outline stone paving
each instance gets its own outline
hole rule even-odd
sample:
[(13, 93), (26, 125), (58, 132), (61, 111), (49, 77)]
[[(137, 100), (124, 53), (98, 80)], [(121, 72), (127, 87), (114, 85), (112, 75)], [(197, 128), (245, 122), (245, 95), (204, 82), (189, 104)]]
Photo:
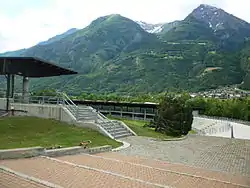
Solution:
[(3, 188), (46, 188), (48, 187), (41, 184), (37, 183), (33, 181), (28, 180), (24, 178), (19, 177), (11, 173), (9, 173), (4, 171), (0, 171), (0, 187)]
[(191, 135), (187, 137), (189, 138), (179, 141), (156, 141), (150, 138), (140, 137), (129, 137), (121, 139), (131, 144), (131, 147), (120, 151), (119, 152), (126, 155), (137, 155), (145, 157), (167, 161), (174, 163), (178, 163), (214, 170), (227, 172), (235, 174), (239, 174), (243, 175), (250, 176), (250, 140), (241, 140), (215, 137), (201, 136)]
[[(46, 187), (60, 188), (81, 187), (93, 188), (97, 187), (110, 188), (121, 188), (125, 187), (138, 188), (167, 188), (171, 187), (180, 188), (194, 187), (199, 188), (220, 188), (224, 187), (231, 188), (250, 188), (250, 177), (237, 176), (233, 176), (229, 174), (212, 172), (211, 171), (188, 167), (188, 166), (172, 164), (164, 161), (157, 161), (150, 159), (145, 159), (138, 157), (123, 156), (116, 153), (106, 153), (94, 155), (83, 154), (79, 155), (74, 155), (55, 158), (47, 157), (39, 157), (28, 159), (8, 160), (0, 161), (0, 166), (4, 166), (7, 169), (24, 174), (29, 177), (40, 181), (47, 182), (51, 185)], [(20, 178), (16, 177), (16, 179), (10, 179), (15, 183), (11, 186), (12, 188), (19, 187), (20, 181), (19, 183)], [(3, 187), (9, 187), (7, 179), (0, 175), (0, 183), (5, 183)]]
[(250, 141), (224, 138), (190, 135), (186, 139), (179, 141), (156, 141), (155, 139), (142, 137), (129, 137), (121, 139), (131, 144), (129, 148), (116, 152), (101, 153), (93, 155), (85, 154), (64, 156), (55, 158), (49, 157), (38, 157), (26, 159), (6, 160), (0, 160), (0, 188), (34, 187), (73, 188), (83, 187), (86, 188), (122, 188), (126, 187), (137, 188), (194, 188), (223, 188), (250, 188)]

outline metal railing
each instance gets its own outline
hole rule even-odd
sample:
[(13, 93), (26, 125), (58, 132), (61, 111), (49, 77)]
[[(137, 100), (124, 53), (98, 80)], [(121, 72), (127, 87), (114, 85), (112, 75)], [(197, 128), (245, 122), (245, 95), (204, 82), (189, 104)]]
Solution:
[[(61, 92), (57, 92), (57, 95), (55, 96), (29, 96), (27, 101), (25, 101), (26, 104), (48, 104), (57, 105), (61, 104), (62, 105), (69, 110), (72, 115), (78, 120), (79, 114), (79, 107), (68, 97), (66, 93)], [(13, 102), (16, 103), (24, 103), (24, 99), (23, 96), (15, 95), (13, 98)]]
[[(29, 96), (27, 101), (25, 101), (25, 103), (32, 104), (62, 104), (62, 99), (58, 96)], [(24, 100), (22, 96), (15, 95), (13, 99), (14, 102), (17, 103), (24, 103)]]
[(61, 92), (57, 91), (57, 93), (62, 100), (63, 103), (62, 103), (70, 112), (76, 119), (77, 121), (79, 118), (79, 108), (69, 97), (66, 93)]

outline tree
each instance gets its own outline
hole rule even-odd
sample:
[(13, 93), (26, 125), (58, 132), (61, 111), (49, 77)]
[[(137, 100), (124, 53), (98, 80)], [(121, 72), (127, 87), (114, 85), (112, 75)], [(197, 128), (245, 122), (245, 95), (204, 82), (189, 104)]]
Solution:
[(158, 109), (158, 113), (155, 117), (153, 122), (152, 123), (155, 128), (155, 131), (164, 133), (165, 134), (173, 136), (179, 136), (188, 134), (188, 133), (191, 129), (192, 124), (193, 120), (192, 108), (191, 107), (187, 102), (190, 98), (190, 96), (185, 94), (181, 94), (177, 95), (173, 94), (166, 94), (161, 101)]

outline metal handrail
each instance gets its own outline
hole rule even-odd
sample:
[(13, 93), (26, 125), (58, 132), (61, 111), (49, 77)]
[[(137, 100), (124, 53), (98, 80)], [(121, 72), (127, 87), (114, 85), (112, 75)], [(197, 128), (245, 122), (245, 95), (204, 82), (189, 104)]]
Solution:
[(70, 99), (66, 93), (61, 92), (60, 94), (64, 97), (65, 97), (67, 101), (71, 101), (69, 102), (76, 107), (78, 106)]
[(79, 107), (70, 99), (66, 93), (62, 92), (56, 91), (57, 95), (58, 93), (60, 97), (61, 96), (63, 100), (63, 104), (68, 104), (66, 105), (65, 106), (76, 119), (77, 121), (79, 118)]

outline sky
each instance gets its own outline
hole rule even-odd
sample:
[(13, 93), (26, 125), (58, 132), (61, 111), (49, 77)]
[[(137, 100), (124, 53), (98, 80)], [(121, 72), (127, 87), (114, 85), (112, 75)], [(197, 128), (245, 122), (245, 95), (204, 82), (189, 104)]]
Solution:
[(137, 21), (144, 21), (150, 23), (162, 23), (184, 19), (190, 12), (201, 4), (209, 4), (223, 9), (228, 12), (249, 22), (250, 22), (250, 14), (249, 10), (250, 4), (250, 0), (0, 0), (0, 52), (11, 51), (31, 47), (56, 35), (64, 32), (71, 28), (84, 28), (95, 19), (101, 16), (112, 14), (121, 14), (121, 15)]

